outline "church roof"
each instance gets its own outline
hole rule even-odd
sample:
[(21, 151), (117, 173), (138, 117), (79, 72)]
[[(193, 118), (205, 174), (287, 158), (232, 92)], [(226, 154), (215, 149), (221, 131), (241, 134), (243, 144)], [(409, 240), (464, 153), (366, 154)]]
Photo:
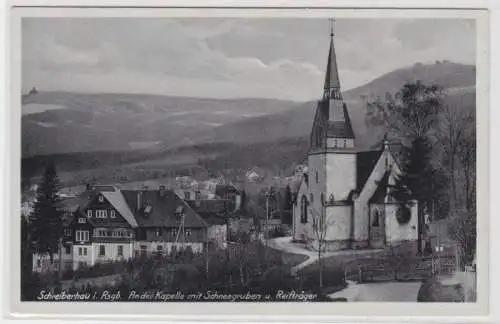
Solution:
[(326, 70), (323, 97), (318, 103), (316, 111), (315, 120), (313, 124), (313, 129), (311, 133), (311, 142), (312, 146), (320, 147), (326, 145), (325, 137), (330, 138), (354, 139), (355, 137), (352, 125), (346, 104), (343, 101), (342, 97), (334, 44), (333, 30), (330, 35), (330, 45)]
[(354, 132), (347, 108), (347, 107), (343, 102), (343, 108), (344, 120), (337, 120), (333, 121), (329, 120), (330, 109), (329, 108), (330, 102), (326, 100), (322, 100), (318, 102), (318, 107), (319, 117), (324, 125), (326, 125), (326, 136), (330, 138), (341, 138), (354, 139), (355, 137)]
[(325, 77), (324, 90), (333, 89), (340, 89), (340, 83), (338, 73), (338, 69), (337, 65), (335, 49), (333, 39), (333, 31), (330, 35), (331, 40), (330, 41), (330, 45), (327, 64), (327, 68)]
[(381, 150), (374, 150), (372, 151), (362, 151), (357, 153), (357, 166), (356, 164), (357, 172), (357, 183), (356, 188), (359, 193), (364, 186), (369, 177), (373, 170), (383, 151)]

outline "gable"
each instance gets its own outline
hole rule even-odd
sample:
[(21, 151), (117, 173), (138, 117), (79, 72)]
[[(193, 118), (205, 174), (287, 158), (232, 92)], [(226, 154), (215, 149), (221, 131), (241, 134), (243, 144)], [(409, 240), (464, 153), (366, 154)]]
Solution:
[(125, 199), (120, 199), (121, 193), (118, 191), (104, 191), (96, 194), (94, 196), (91, 200), (81, 211), (85, 216), (90, 216), (89, 219), (95, 225), (128, 225), (135, 228), (137, 225), (134, 218), (124, 200)]

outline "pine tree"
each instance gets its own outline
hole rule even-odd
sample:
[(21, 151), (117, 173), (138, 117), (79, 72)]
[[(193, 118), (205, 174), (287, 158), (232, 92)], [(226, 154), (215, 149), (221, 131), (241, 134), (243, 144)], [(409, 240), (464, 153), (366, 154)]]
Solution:
[(402, 203), (396, 215), (399, 222), (404, 223), (408, 222), (411, 217), (411, 209), (412, 201), (417, 200), (419, 204), (418, 212), (419, 238), (418, 248), (421, 253), (421, 245), (422, 235), (424, 231), (423, 225), (424, 221), (423, 212), (426, 208), (429, 210), (433, 203), (441, 197), (445, 182), (441, 172), (433, 167), (431, 163), (432, 153), (432, 147), (429, 141), (426, 137), (416, 137), (412, 142), (410, 147), (404, 147), (402, 150), (402, 161), (403, 163), (400, 175), (396, 177), (396, 182), (391, 192), (392, 197), (397, 201)]
[(398, 201), (409, 203), (413, 198), (426, 204), (433, 195), (433, 178), (434, 171), (430, 161), (431, 160), (432, 148), (428, 140), (424, 137), (417, 137), (412, 142), (410, 147), (404, 147), (402, 150), (402, 166), (401, 175), (396, 178), (396, 183), (392, 193), (393, 197)]
[(285, 223), (288, 224), (292, 224), (292, 215), (293, 201), (293, 197), (291, 189), (289, 184), (286, 186), (284, 207), (286, 215), (286, 219)]
[(37, 196), (32, 215), (30, 217), (30, 223), (32, 231), (32, 239), (35, 250), (39, 253), (48, 253), (52, 261), (55, 253), (59, 252), (59, 241), (62, 236), (62, 215), (61, 200), (59, 193), (61, 186), (56, 171), (55, 166), (50, 162), (46, 168), (43, 181), (37, 190)]

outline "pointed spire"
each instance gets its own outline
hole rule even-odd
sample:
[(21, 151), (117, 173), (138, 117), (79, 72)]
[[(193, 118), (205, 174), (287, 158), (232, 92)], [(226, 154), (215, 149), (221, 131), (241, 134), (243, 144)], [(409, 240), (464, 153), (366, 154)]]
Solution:
[(338, 73), (334, 43), (334, 19), (330, 19), (331, 26), (330, 27), (330, 45), (325, 78), (324, 89), (324, 99), (333, 99), (342, 100), (340, 88), (340, 83)]

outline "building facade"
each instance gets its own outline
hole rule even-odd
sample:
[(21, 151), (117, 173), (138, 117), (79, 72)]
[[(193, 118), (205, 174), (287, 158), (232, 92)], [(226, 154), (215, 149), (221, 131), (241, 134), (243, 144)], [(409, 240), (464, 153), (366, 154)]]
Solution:
[[(336, 59), (333, 32), (330, 38), (330, 43), (325, 80), (322, 98), (318, 102), (311, 132), (307, 166), (295, 195), (293, 214), (293, 235), (295, 240), (318, 243), (319, 237), (324, 238), (326, 249), (331, 250), (366, 248), (382, 248), (389, 245), (416, 241), (418, 236), (418, 204), (414, 201), (408, 211), (401, 203), (391, 198), (389, 188), (394, 185), (397, 177), (401, 172), (397, 162), (389, 147), (389, 143), (385, 141), (380, 149), (366, 150), (357, 147), (355, 135), (347, 106), (342, 97)], [(401, 220), (400, 213), (410, 213)]]
[[(61, 240), (60, 252), (51, 258), (47, 255), (33, 254), (33, 272), (55, 271), (80, 268), (93, 266), (98, 263), (125, 261), (135, 257), (147, 255), (164, 255), (187, 249), (191, 249), (193, 253), (201, 253), (207, 245), (209, 238), (209, 233), (215, 232), (219, 234), (214, 239), (226, 239), (225, 235), (220, 235), (220, 224), (209, 224), (187, 203), (171, 190), (166, 190), (163, 186), (156, 190), (120, 190), (112, 186), (99, 186), (89, 189), (78, 198), (74, 209), (64, 222), (63, 236)], [(219, 244), (224, 245), (224, 241)]]

